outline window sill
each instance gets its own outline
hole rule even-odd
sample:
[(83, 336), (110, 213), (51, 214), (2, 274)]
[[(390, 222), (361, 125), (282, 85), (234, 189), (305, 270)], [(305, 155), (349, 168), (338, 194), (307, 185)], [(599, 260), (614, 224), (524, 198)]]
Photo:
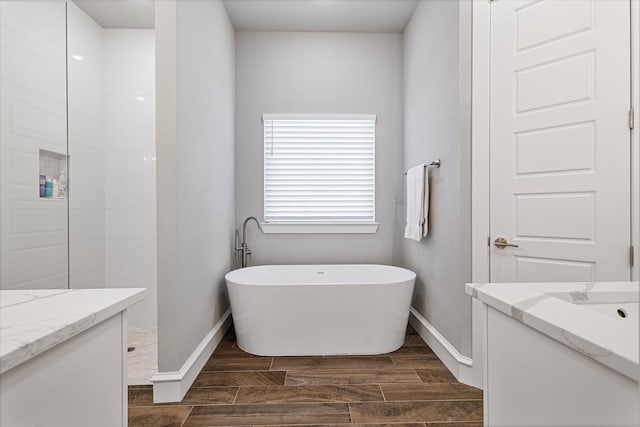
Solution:
[(261, 223), (262, 230), (264, 234), (372, 234), (376, 233), (379, 225), (378, 223), (367, 224), (331, 223), (317, 224), (285, 223)]

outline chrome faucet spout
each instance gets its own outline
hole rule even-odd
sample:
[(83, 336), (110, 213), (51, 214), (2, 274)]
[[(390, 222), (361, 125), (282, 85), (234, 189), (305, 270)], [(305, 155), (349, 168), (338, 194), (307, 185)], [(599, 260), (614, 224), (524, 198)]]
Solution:
[(248, 222), (252, 220), (255, 221), (256, 224), (259, 230), (262, 231), (262, 228), (259, 222), (254, 216), (250, 216), (243, 222), (242, 235), (242, 244), (245, 245), (246, 243), (246, 227)]
[(259, 222), (254, 216), (250, 216), (243, 222), (242, 231), (242, 242), (240, 246), (236, 246), (236, 250), (239, 254), (240, 262), (240, 267), (244, 269), (247, 265), (247, 258), (251, 253), (251, 252), (246, 242), (246, 228), (248, 221), (254, 220), (259, 230), (262, 231), (262, 228)]

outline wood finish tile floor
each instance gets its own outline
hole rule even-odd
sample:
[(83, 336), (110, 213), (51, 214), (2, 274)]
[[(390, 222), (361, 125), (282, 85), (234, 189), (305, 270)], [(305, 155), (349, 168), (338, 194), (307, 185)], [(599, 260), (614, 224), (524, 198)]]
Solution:
[(482, 391), (458, 382), (412, 328), (408, 327), (405, 343), (398, 351), (385, 355), (367, 356), (261, 357), (248, 354), (237, 347), (233, 330), (227, 334), (201, 372), (181, 403), (153, 405), (151, 386), (129, 386), (129, 427), (296, 426), (360, 426), (433, 427), (482, 427)]

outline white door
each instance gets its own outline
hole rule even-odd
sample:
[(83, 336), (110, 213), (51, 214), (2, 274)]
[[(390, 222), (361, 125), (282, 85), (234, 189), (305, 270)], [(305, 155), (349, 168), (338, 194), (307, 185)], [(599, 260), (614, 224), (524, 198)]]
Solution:
[[(630, 2), (622, 0), (569, 0), (515, 1), (498, 0), (491, 3), (491, 238), (491, 282), (630, 280), (630, 133), (629, 120), (630, 98)], [(500, 238), (518, 247), (496, 247), (495, 240)]]

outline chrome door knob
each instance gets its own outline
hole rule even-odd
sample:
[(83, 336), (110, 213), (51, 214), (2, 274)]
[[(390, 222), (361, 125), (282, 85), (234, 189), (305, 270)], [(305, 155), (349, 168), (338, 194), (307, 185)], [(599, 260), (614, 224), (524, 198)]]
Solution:
[(504, 249), (507, 247), (513, 247), (515, 248), (519, 247), (517, 244), (513, 244), (508, 242), (505, 238), (499, 237), (494, 242), (495, 247), (499, 249)]

